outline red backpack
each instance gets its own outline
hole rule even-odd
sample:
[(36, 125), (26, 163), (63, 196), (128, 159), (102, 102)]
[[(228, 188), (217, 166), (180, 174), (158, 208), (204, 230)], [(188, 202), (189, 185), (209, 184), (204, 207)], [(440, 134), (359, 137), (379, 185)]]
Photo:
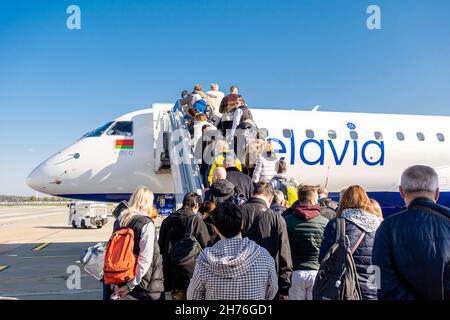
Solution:
[(131, 281), (135, 275), (135, 270), (137, 259), (133, 252), (134, 246), (134, 231), (130, 228), (121, 228), (112, 234), (106, 248), (104, 264), (104, 284), (119, 284)]

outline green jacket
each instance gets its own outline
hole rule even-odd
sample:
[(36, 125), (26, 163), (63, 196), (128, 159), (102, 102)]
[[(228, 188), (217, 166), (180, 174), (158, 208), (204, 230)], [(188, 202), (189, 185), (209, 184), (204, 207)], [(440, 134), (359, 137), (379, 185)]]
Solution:
[(298, 206), (298, 205), (291, 208), (286, 212), (285, 217), (290, 245), (294, 271), (299, 270), (319, 270), (319, 254), (325, 228), (328, 223), (328, 219), (320, 215), (320, 205), (310, 206)]

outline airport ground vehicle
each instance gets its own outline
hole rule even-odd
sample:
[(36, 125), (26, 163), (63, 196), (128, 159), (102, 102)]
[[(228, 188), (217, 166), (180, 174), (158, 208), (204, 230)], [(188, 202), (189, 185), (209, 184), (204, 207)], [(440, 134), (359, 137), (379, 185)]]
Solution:
[(102, 203), (90, 202), (73, 202), (68, 205), (69, 209), (69, 219), (68, 223), (74, 228), (80, 227), (82, 228), (95, 227), (100, 228), (108, 223), (107, 213), (108, 211), (107, 204)]

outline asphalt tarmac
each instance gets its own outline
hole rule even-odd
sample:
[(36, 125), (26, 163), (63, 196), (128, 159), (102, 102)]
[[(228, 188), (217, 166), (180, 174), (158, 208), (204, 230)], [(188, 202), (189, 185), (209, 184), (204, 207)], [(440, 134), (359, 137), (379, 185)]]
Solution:
[(29, 300), (34, 299), (81, 299), (96, 300), (102, 298), (101, 283), (84, 271), (78, 261), (82, 250), (99, 242), (106, 242), (111, 234), (114, 220), (110, 215), (108, 224), (100, 229), (74, 229), (68, 223), (68, 208), (64, 206), (54, 207), (18, 207), (0, 207), (0, 299), (4, 298), (23, 299)]

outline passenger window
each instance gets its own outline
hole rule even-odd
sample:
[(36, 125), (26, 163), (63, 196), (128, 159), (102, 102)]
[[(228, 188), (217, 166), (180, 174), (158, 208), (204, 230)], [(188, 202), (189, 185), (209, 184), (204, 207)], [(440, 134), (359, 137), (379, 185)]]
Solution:
[(267, 128), (261, 128), (258, 130), (257, 137), (259, 139), (266, 140), (268, 138), (269, 134), (269, 132)]
[(401, 132), (397, 132), (396, 135), (398, 140), (400, 141), (404, 141), (405, 139), (405, 135)]
[(445, 141), (445, 137), (444, 134), (440, 133), (437, 133), (437, 138), (440, 142), (444, 142)]
[(350, 130), (350, 135), (351, 139), (356, 140), (358, 139), (358, 134), (357, 132), (352, 130), (351, 132)]
[(418, 132), (417, 135), (417, 137), (419, 141), (423, 141), (425, 140), (425, 136), (422, 132)]
[(306, 133), (306, 137), (310, 139), (313, 139), (315, 136), (315, 134), (313, 130), (309, 129), (308, 129), (304, 132)]
[(291, 138), (292, 132), (290, 129), (283, 129), (282, 134), (283, 132), (283, 137), (288, 139)]
[(383, 134), (381, 132), (377, 131), (375, 132), (374, 133), (375, 139), (378, 140), (383, 140)]
[(337, 138), (337, 134), (335, 130), (328, 130), (328, 137), (331, 139), (335, 139)]
[(129, 137), (133, 135), (133, 128), (132, 121), (119, 121), (114, 124), (110, 130), (108, 130), (108, 135), (114, 135), (127, 136)]

